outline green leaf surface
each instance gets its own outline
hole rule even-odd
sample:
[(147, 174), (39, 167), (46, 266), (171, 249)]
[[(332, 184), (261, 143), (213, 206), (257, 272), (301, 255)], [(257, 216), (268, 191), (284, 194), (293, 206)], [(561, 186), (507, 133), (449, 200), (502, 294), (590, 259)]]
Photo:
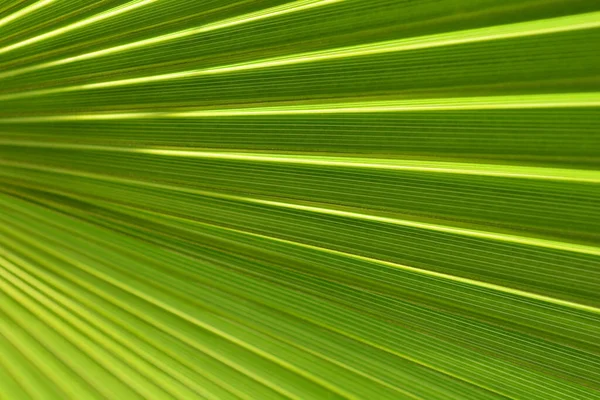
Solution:
[(338, 399), (369, 400), (585, 400), (600, 399), (600, 6), (594, 0), (25, 0), (0, 0), (0, 399), (303, 400)]

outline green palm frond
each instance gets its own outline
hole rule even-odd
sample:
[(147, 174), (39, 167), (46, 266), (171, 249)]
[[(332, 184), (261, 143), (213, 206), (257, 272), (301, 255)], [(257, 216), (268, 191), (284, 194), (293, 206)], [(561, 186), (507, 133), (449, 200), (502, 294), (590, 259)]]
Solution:
[(0, 0), (0, 399), (131, 399), (462, 400), (467, 399), (600, 400), (600, 4), (595, 0)]

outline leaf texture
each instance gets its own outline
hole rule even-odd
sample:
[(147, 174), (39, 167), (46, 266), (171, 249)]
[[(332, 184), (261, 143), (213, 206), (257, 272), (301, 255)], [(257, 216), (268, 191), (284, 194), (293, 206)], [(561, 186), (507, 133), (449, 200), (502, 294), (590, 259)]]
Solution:
[(110, 399), (483, 400), (600, 400), (600, 4), (593, 0), (0, 0), (0, 399)]

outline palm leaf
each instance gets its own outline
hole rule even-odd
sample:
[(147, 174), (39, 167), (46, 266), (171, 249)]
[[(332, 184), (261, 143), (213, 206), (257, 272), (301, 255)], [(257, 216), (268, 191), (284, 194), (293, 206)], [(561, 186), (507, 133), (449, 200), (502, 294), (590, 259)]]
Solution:
[(205, 0), (0, 0), (0, 399), (441, 399), (516, 399), (531, 400), (600, 399), (600, 74), (600, 4), (591, 0)]

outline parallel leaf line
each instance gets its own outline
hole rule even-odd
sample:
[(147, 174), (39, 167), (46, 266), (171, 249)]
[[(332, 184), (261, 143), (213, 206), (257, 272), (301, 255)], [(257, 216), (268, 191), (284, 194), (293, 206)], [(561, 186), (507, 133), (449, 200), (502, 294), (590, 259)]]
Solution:
[(126, 147), (61, 143), (6, 140), (0, 139), (0, 146), (40, 148), (57, 150), (77, 150), (158, 155), (167, 157), (175, 157), (227, 160), (323, 166), (412, 171), (419, 172), (457, 174), (512, 178), (575, 182), (600, 183), (600, 171), (590, 170), (498, 164), (491, 164), (460, 162), (449, 162), (430, 160), (391, 159), (379, 158), (324, 156), (318, 156), (307, 154), (285, 154), (241, 152), (219, 152), (199, 150), (180, 150), (151, 147)]
[(163, 81), (207, 75), (221, 74), (291, 65), (297, 64), (405, 51), (516, 38), (598, 28), (600, 24), (600, 11), (583, 14), (510, 24), (408, 38), (318, 51), (265, 59), (201, 69), (95, 83), (47, 89), (19, 92), (0, 96), (0, 100), (20, 98), (65, 92), (103, 88)]
[(58, 0), (40, 0), (36, 2), (13, 13), (1, 19), (0, 20), (0, 27), (10, 23), (35, 11), (48, 5)]
[(193, 111), (135, 112), (50, 115), (8, 117), (0, 118), (0, 124), (75, 121), (87, 121), (165, 119), (204, 118), (250, 116), (305, 115), (373, 113), (416, 112), (466, 110), (499, 110), (565, 108), (593, 108), (600, 107), (600, 92), (580, 92), (576, 93), (563, 93), (516, 95), (417, 99), (401, 100), (373, 101), (300, 105), (287, 105), (267, 107), (257, 107), (222, 109), (206, 109)]
[(25, 73), (95, 58), (126, 51), (154, 45), (203, 33), (214, 31), (270, 18), (302, 11), (341, 2), (347, 0), (297, 0), (297, 1), (255, 12), (250, 13), (235, 17), (225, 19), (204, 25), (133, 42), (79, 55), (16, 69), (10, 70), (0, 73), (0, 79), (19, 75)]
[(0, 48), (0, 54), (4, 54), (13, 50), (32, 44), (37, 43), (50, 38), (58, 36), (63, 34), (89, 25), (113, 17), (147, 5), (158, 1), (160, 0), (134, 0), (130, 2), (113, 8), (109, 10), (79, 21), (28, 39)]
[[(317, 207), (235, 196), (192, 189), (188, 189), (153, 183), (134, 181), (120, 178), (117, 180), (138, 185), (151, 186), (220, 198), (312, 212), (371, 221), (418, 228), (487, 239), (498, 240), (507, 242), (559, 249), (569, 251), (581, 252), (587, 254), (600, 255), (600, 248), (553, 241), (480, 231), (412, 221), (395, 219)], [(590, 306), (495, 284), (400, 264), (368, 257), (306, 244), (301, 245), (305, 247), (347, 257), (426, 275), (494, 290), (510, 294), (593, 313), (600, 314), (600, 308)], [(284, 243), (294, 244), (295, 242), (277, 238)], [(97, 174), (86, 174), (96, 178), (103, 176)], [(0, 199), (0, 203), (10, 207), (6, 202)], [(266, 239), (271, 237), (252, 233)]]

